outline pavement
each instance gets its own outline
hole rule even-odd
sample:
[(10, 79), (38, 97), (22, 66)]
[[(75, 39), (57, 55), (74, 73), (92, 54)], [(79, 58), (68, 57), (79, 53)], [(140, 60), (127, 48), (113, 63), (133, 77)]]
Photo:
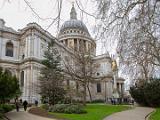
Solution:
[[(155, 110), (156, 109), (145, 107), (136, 107), (133, 109), (124, 111), (116, 113), (113, 114), (109, 116), (102, 120), (146, 120), (146, 118), (149, 114)], [(55, 119), (54, 119), (42, 117), (35, 115), (32, 114), (27, 112), (22, 109), (21, 108), (19, 112), (16, 112), (15, 110), (8, 113), (5, 115), (11, 120), (57, 120)]]
[(25, 111), (22, 109), (21, 108), (19, 112), (17, 112), (14, 110), (10, 112), (6, 113), (6, 115), (9, 119), (10, 120), (57, 120), (55, 119), (54, 119), (42, 117), (35, 115), (32, 114), (27, 112), (28, 111)]
[(143, 107), (136, 107), (133, 109), (124, 111), (116, 113), (113, 114), (109, 116), (102, 120), (146, 120), (146, 118), (150, 113), (154, 111), (154, 109), (153, 108)]

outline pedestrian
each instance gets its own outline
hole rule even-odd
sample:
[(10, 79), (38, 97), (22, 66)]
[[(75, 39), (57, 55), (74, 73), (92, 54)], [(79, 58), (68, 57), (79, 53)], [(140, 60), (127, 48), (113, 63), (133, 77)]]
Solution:
[(16, 110), (18, 113), (19, 111), (19, 102), (17, 101), (15, 102)]
[(16, 96), (15, 101), (15, 103), (16, 111), (19, 112), (19, 107), (18, 96)]
[(22, 99), (20, 99), (20, 103), (22, 106)]
[(131, 100), (132, 105), (134, 105), (134, 99)]
[(38, 100), (35, 100), (35, 106), (38, 106)]
[(27, 109), (28, 102), (26, 100), (23, 102), (24, 110), (25, 112)]
[(111, 98), (111, 103), (113, 106), (113, 98)]

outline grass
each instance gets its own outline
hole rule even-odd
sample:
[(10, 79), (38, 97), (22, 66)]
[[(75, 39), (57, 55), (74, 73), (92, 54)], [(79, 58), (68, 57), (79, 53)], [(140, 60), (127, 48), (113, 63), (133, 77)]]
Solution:
[(160, 108), (157, 108), (156, 111), (157, 112), (155, 112), (151, 115), (150, 120), (160, 120)]
[(52, 114), (58, 118), (63, 118), (69, 120), (101, 120), (107, 116), (116, 112), (118, 112), (129, 109), (129, 107), (128, 106), (116, 105), (115, 106), (111, 105), (105, 105), (91, 104), (93, 105), (89, 104), (85, 107), (85, 110), (87, 110), (87, 113), (85, 114), (71, 114), (55, 113), (50, 113)]

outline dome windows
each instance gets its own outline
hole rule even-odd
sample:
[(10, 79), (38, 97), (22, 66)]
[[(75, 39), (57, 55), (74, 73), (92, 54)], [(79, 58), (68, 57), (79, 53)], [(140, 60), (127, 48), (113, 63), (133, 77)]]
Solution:
[(61, 33), (66, 34), (74, 33), (77, 34), (87, 35), (86, 32), (82, 32), (84, 31), (77, 29), (79, 30), (73, 29), (68, 29), (70, 30), (66, 30)]

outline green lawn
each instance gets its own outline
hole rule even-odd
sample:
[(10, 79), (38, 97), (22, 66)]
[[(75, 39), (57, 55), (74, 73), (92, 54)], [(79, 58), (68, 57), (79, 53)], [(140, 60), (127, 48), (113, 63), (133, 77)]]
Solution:
[(150, 118), (150, 120), (160, 120), (160, 108), (157, 108), (155, 113), (152, 114)]
[(85, 108), (87, 111), (87, 113), (85, 114), (70, 114), (54, 113), (50, 113), (59, 118), (66, 118), (68, 120), (101, 120), (105, 117), (113, 113), (121, 111), (128, 109), (129, 109), (129, 107), (120, 105), (114, 105), (116, 106), (110, 105), (105, 105), (91, 104), (93, 105), (88, 104)]

